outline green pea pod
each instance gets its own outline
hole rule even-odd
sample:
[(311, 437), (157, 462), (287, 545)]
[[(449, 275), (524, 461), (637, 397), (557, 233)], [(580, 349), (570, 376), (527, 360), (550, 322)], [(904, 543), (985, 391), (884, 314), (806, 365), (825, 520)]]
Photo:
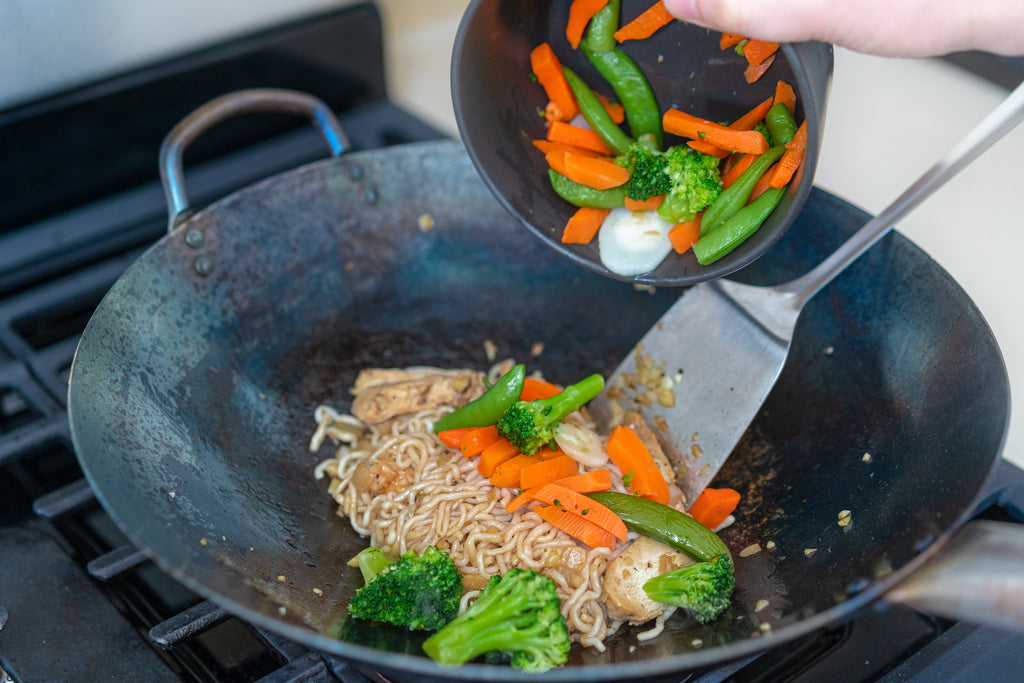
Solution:
[(585, 494), (609, 508), (619, 516), (629, 530), (669, 545), (700, 561), (710, 561), (723, 554), (731, 560), (731, 555), (727, 546), (713, 531), (690, 516), (666, 505), (637, 496), (616, 492), (606, 491)]
[(698, 239), (692, 247), (698, 262), (702, 265), (707, 265), (716, 261), (729, 253), (758, 230), (762, 224), (777, 206), (785, 192), (785, 188), (769, 188), (755, 200), (728, 219), (720, 224), (709, 234)]
[(582, 114), (591, 127), (595, 131), (605, 144), (617, 154), (626, 154), (633, 142), (612, 119), (600, 101), (586, 83), (567, 67), (562, 68)]
[(587, 207), (611, 209), (623, 207), (625, 203), (626, 192), (625, 185), (603, 190), (594, 189), (574, 182), (552, 169), (548, 169), (550, 179), (553, 188), (557, 194), (570, 203), (579, 207)]
[(462, 427), (482, 427), (496, 424), (501, 415), (520, 398), (525, 380), (525, 365), (517, 364), (482, 395), (437, 420), (433, 428), (435, 433)]
[(784, 144), (773, 147), (759, 157), (727, 188), (722, 192), (703, 214), (699, 233), (701, 237), (711, 233), (716, 227), (729, 218), (745, 206), (755, 185), (760, 177), (780, 158), (785, 150)]
[(677, 223), (691, 220), (695, 217), (696, 213), (690, 209), (690, 201), (683, 192), (669, 194), (656, 210), (659, 216), (671, 223)]
[(775, 145), (779, 145), (787, 143), (791, 141), (797, 132), (798, 125), (786, 105), (782, 103), (776, 103), (768, 111), (765, 118), (765, 122)]
[(601, 52), (613, 50), (618, 46), (618, 42), (613, 35), (619, 28), (620, 0), (609, 0), (606, 5), (591, 18), (584, 38), (581, 44), (587, 49)]
[(664, 147), (664, 135), (662, 127), (662, 116), (656, 98), (645, 76), (635, 62), (619, 48), (607, 51), (595, 51), (583, 47), (585, 54), (598, 71), (611, 86), (623, 107), (632, 136), (653, 135), (657, 142), (658, 150)]

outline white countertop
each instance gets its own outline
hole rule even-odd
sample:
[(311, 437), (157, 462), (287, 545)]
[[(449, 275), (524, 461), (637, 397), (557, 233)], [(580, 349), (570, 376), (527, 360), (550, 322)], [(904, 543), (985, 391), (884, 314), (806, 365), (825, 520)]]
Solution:
[[(900, 60), (876, 58), (837, 49), (833, 82), (816, 184), (873, 214), (879, 212), (928, 168), (1006, 95), (1004, 90), (941, 60)], [(1001, 347), (1015, 397), (1024, 395), (1024, 319), (1014, 301), (1024, 294), (1024, 266), (1019, 263), (1024, 252), (1024, 189), (1016, 186), (1024, 171), (1024, 129), (1014, 131), (915, 210), (897, 229), (925, 250), (957, 280), (982, 311)], [(467, 0), (434, 0), (429, 3), (411, 3), (406, 0), (380, 0), (385, 22), (389, 85), (393, 99), (448, 134), (458, 136), (450, 99), (449, 72), (451, 44)], [(1018, 411), (1012, 419), (1003, 455), (1024, 467), (1024, 423)]]

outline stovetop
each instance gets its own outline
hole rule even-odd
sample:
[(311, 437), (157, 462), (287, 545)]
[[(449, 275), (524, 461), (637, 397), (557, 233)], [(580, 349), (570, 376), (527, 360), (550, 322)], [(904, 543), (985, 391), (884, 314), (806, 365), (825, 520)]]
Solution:
[[(380, 17), (369, 2), (268, 31), (0, 114), (0, 393), (0, 683), (63, 680), (228, 681), (384, 681), (378, 673), (314, 651), (247, 624), (174, 582), (131, 545), (97, 503), (76, 462), (68, 430), (66, 395), (69, 368), (78, 339), (94, 307), (121, 273), (166, 230), (166, 208), (155, 169), (160, 140), (188, 111), (220, 94), (246, 87), (288, 87), (316, 94), (334, 108), (354, 147), (363, 149), (442, 137), (435, 130), (388, 101), (384, 80)], [(1012, 680), (1018, 675), (1022, 637), (989, 628), (940, 620), (905, 607), (870, 609), (853, 620), (761, 654), (712, 669), (680, 674), (679, 680), (704, 681), (928, 680), (979, 677), (983, 680)], [(189, 150), (185, 169), (195, 208), (270, 175), (326, 156), (319, 134), (287, 118), (261, 115), (220, 127)], [(979, 516), (1024, 521), (1024, 472), (1004, 461), (991, 492), (979, 505)]]

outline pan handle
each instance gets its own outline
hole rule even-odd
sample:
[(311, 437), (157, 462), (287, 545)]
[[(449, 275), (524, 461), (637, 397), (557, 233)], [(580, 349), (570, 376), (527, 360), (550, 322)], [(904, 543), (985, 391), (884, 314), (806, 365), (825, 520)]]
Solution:
[(963, 525), (933, 559), (885, 594), (886, 601), (907, 604), (930, 614), (1024, 632), (1024, 537), (1024, 531), (1019, 524), (980, 520)]
[(213, 100), (195, 110), (173, 128), (162, 143), (159, 156), (159, 171), (167, 200), (169, 217), (168, 232), (172, 231), (192, 215), (185, 189), (182, 160), (185, 149), (200, 135), (218, 123), (240, 114), (260, 112), (281, 112), (305, 115), (320, 132), (329, 146), (332, 156), (338, 156), (349, 150), (350, 144), (333, 112), (323, 101), (308, 94), (284, 89), (248, 89), (233, 92)]

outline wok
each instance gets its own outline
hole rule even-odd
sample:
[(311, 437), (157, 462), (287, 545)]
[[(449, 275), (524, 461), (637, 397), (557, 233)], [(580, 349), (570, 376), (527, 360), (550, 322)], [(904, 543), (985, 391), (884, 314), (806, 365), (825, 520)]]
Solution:
[[(248, 187), (191, 216), (181, 186), (170, 194), (179, 225), (139, 258), (107, 293), (82, 335), (70, 376), (69, 413), (74, 444), (83, 469), (103, 506), (133, 542), (180, 582), (252, 623), (399, 679), (515, 679), (517, 671), (481, 663), (443, 671), (419, 653), (419, 638), (346, 620), (344, 606), (362, 579), (346, 562), (365, 544), (339, 516), (312, 468), (326, 455), (307, 452), (314, 406), (326, 402), (344, 411), (350, 404), (349, 387), (361, 367), (421, 365), (486, 368), (485, 340), (560, 382), (611, 370), (678, 295), (679, 289), (643, 290), (584, 270), (528, 236), (491, 196), (457, 142), (436, 142), (347, 154), (299, 168)], [(996, 342), (980, 313), (949, 275), (904, 237), (891, 233), (808, 304), (778, 384), (717, 480), (744, 494), (735, 524), (721, 534), (734, 551), (773, 540), (775, 550), (737, 558), (737, 592), (724, 616), (703, 628), (677, 617), (660, 637), (638, 644), (629, 628), (608, 641), (606, 653), (574, 649), (568, 666), (543, 676), (553, 681), (672, 677), (682, 670), (743, 656), (848, 618), (927, 564), (968, 516), (999, 456), (1009, 415), (1008, 381)], [(794, 226), (766, 257), (735, 275), (745, 283), (770, 284), (791, 279), (819, 261), (867, 219), (862, 211), (816, 188)], [(168, 182), (180, 182), (181, 129), (169, 138)], [(238, 96), (229, 96), (206, 112), (204, 125), (237, 107)], [(330, 116), (314, 116), (333, 141), (344, 140)], [(241, 95), (260, 107), (285, 95), (272, 92)], [(852, 525), (837, 526), (837, 513), (852, 510)], [(529, 355), (535, 341), (545, 345), (539, 358)]]

